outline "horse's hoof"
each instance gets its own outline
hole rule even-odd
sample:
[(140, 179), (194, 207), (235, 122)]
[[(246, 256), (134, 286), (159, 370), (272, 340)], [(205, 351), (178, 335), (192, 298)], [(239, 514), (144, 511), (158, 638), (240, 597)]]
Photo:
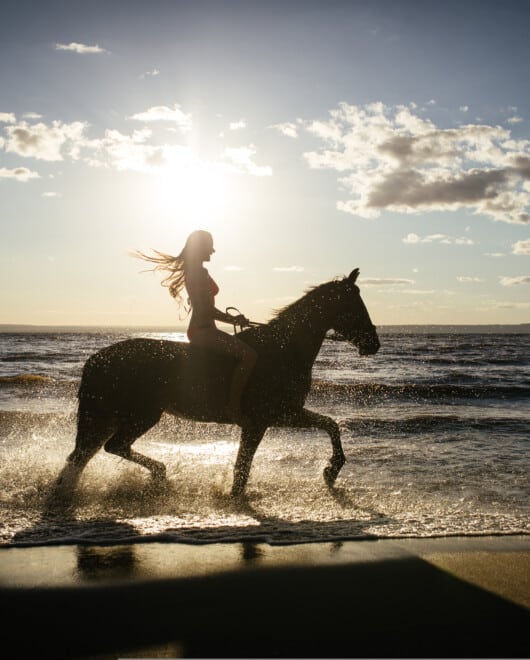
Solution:
[(326, 466), (323, 472), (324, 481), (329, 488), (333, 487), (335, 483), (336, 479), (338, 475), (338, 471), (330, 466)]
[(164, 482), (167, 480), (166, 467), (162, 465), (159, 467), (157, 467), (153, 469), (151, 473), (152, 479), (155, 482)]
[(233, 489), (230, 493), (230, 499), (234, 501), (240, 500), (240, 499), (244, 498), (244, 491), (242, 490), (236, 489), (238, 490)]

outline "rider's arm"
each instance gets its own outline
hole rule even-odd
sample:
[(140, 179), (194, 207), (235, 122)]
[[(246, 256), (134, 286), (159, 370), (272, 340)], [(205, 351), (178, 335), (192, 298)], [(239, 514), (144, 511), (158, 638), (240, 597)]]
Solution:
[(190, 299), (193, 315), (199, 325), (207, 325), (211, 319), (233, 325), (234, 322), (242, 327), (248, 325), (248, 320), (242, 314), (235, 316), (222, 311), (215, 307), (214, 302), (214, 298), (211, 293), (208, 274), (206, 270), (202, 268), (200, 270), (192, 271), (186, 273), (186, 288)]
[(215, 312), (217, 316), (215, 316), (215, 320), (224, 323), (230, 323), (230, 325), (238, 325), (242, 328), (248, 327), (250, 324), (248, 318), (243, 314), (228, 314), (225, 312), (223, 312), (219, 309), (215, 308)]
[(229, 315), (214, 307), (214, 319), (225, 323), (231, 323), (232, 321), (229, 316)]

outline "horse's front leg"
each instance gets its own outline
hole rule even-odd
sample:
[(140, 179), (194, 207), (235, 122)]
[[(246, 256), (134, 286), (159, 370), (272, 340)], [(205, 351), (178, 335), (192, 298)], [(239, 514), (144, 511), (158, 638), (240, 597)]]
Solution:
[(285, 425), (301, 428), (314, 428), (326, 431), (330, 437), (332, 445), (332, 455), (328, 464), (325, 468), (323, 474), (324, 479), (329, 488), (333, 485), (338, 475), (346, 460), (341, 441), (339, 425), (330, 417), (303, 408), (285, 420)]
[(245, 489), (248, 479), (253, 458), (267, 428), (266, 426), (260, 427), (249, 426), (242, 428), (239, 448), (234, 469), (234, 478), (231, 493), (231, 497), (238, 497), (242, 495)]

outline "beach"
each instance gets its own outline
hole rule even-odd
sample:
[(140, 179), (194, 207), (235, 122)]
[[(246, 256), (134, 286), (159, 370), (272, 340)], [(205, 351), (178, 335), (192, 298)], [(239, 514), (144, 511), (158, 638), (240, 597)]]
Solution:
[[(76, 432), (77, 391), (83, 363), (94, 350), (128, 336), (102, 332), (14, 333), (0, 335), (0, 599), (3, 647), (10, 657), (62, 658), (293, 657), (529, 657), (530, 589), (530, 552), (528, 454), (530, 334), (444, 332), (419, 335), (397, 330), (385, 334), (379, 354), (364, 360), (346, 342), (326, 341), (316, 360), (308, 407), (338, 421), (347, 461), (332, 489), (327, 487), (321, 475), (330, 454), (329, 438), (322, 431), (270, 428), (255, 457), (243, 503), (228, 498), (239, 441), (238, 429), (227, 425), (190, 423), (167, 415), (134, 446), (167, 466), (167, 483), (159, 491), (143, 469), (101, 450), (85, 469), (71, 507), (56, 512), (47, 508), (47, 497), (73, 445)], [(156, 332), (137, 335), (182, 339)]]
[(0, 585), (4, 646), (11, 649), (11, 657), (147, 658), (182, 657), (529, 657), (528, 628), (530, 621), (530, 538), (526, 536), (372, 540), (275, 546), (247, 543), (198, 545), (151, 543), (123, 545), (73, 545), (0, 549)]

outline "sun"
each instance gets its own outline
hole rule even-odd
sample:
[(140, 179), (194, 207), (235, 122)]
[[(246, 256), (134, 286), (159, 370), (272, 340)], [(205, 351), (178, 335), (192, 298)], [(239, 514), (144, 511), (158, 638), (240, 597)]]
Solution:
[(235, 186), (234, 177), (217, 164), (198, 160), (177, 166), (170, 163), (156, 175), (154, 190), (157, 206), (164, 216), (173, 224), (177, 222), (180, 229), (184, 234), (198, 228), (216, 231), (226, 224), (229, 211), (235, 199)]

